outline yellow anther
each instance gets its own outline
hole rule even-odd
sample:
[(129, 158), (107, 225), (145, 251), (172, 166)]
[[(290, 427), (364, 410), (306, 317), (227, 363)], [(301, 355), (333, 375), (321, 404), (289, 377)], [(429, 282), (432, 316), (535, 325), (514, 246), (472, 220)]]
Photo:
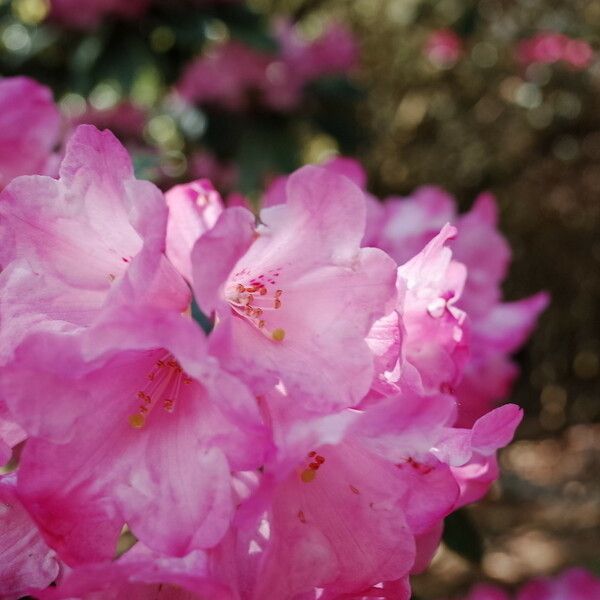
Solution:
[(145, 419), (142, 414), (137, 413), (139, 414), (134, 414), (129, 417), (129, 423), (133, 428), (138, 429), (142, 429), (145, 424)]
[(315, 479), (317, 471), (309, 468), (310, 469), (306, 469), (301, 473), (300, 477), (302, 481), (306, 483), (311, 482)]
[(285, 330), (281, 328), (276, 328), (272, 333), (272, 339), (275, 341), (280, 342), (284, 340), (285, 336)]

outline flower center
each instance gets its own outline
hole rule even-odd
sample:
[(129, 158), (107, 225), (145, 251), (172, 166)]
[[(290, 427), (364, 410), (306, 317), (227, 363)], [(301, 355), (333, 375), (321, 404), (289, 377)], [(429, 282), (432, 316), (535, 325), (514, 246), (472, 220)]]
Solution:
[(325, 458), (317, 453), (316, 451), (312, 450), (307, 455), (310, 461), (306, 468), (300, 472), (300, 478), (302, 482), (307, 483), (311, 482), (315, 479), (317, 472), (321, 466), (325, 462)]
[(272, 321), (276, 311), (281, 308), (284, 300), (284, 292), (277, 285), (280, 269), (274, 269), (250, 279), (247, 268), (234, 275), (232, 279), (228, 284), (225, 291), (225, 298), (234, 310), (252, 323), (264, 334), (271, 339), (277, 342), (283, 341), (285, 337), (285, 330), (279, 327), (273, 327)]
[(165, 411), (171, 413), (175, 410), (176, 401), (182, 386), (191, 384), (192, 380), (183, 370), (179, 363), (168, 351), (154, 363), (153, 369), (148, 373), (146, 386), (137, 392), (136, 397), (140, 403), (137, 412), (129, 416), (129, 424), (136, 429), (140, 429), (145, 426), (147, 418), (152, 410), (157, 404), (161, 404)]

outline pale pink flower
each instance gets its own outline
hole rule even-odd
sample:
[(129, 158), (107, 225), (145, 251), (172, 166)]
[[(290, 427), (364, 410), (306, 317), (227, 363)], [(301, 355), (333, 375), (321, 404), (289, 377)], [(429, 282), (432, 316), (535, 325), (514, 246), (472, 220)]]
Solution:
[(192, 278), (191, 251), (196, 241), (207, 231), (213, 227), (224, 209), (222, 198), (207, 179), (202, 179), (194, 182), (175, 186), (165, 193), (165, 197), (169, 211), (166, 235), (166, 254), (170, 261), (186, 279), (191, 284)]
[(461, 378), (469, 356), (465, 313), (456, 306), (461, 295), (467, 275), (464, 265), (452, 260), (452, 252), (444, 244), (456, 236), (456, 229), (446, 225), (440, 233), (416, 256), (398, 268), (399, 287), (404, 290), (398, 309), (405, 332), (402, 343), (403, 358), (418, 373), (423, 390), (430, 392), (452, 393)]
[(0, 596), (7, 600), (17, 599), (35, 590), (43, 589), (55, 580), (59, 573), (60, 566), (55, 552), (46, 545), (39, 530), (24, 508), (16, 493), (16, 480), (14, 475), (0, 477)]
[(305, 167), (290, 176), (286, 188), (287, 203), (261, 210), (259, 226), (255, 228), (255, 216), (242, 208), (229, 208), (221, 216), (216, 225), (197, 242), (192, 258), (196, 301), (207, 315), (216, 309), (219, 322), (211, 336), (212, 343), (229, 367), (259, 390), (280, 380), (289, 394), (319, 412), (357, 404), (369, 389), (373, 373), (373, 357), (364, 339), (373, 322), (384, 313), (386, 304), (395, 296), (395, 263), (380, 250), (359, 248), (365, 224), (365, 205), (362, 192), (349, 180), (315, 167)]
[(164, 255), (167, 210), (163, 196), (153, 184), (135, 179), (130, 158), (125, 150), (110, 132), (100, 132), (91, 126), (80, 126), (69, 141), (58, 180), (39, 176), (17, 178), (0, 194), (0, 215), (2, 219), (0, 262), (7, 266), (0, 276), (0, 323), (1, 354), (7, 356), (22, 337), (34, 326), (71, 333), (91, 323), (109, 296), (116, 296), (137, 282), (143, 282), (146, 291), (143, 300), (149, 304), (185, 310), (190, 300), (189, 292), (183, 280)]
[(0, 189), (5, 186), (14, 178), (21, 175), (36, 174), (52, 174), (54, 163), (53, 152), (59, 140), (60, 116), (52, 98), (52, 93), (49, 89), (26, 77), (13, 77), (0, 80)]

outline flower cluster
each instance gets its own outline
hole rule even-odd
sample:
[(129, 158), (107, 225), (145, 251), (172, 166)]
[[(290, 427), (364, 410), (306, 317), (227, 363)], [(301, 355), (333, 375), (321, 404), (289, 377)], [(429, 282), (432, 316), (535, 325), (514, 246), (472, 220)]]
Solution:
[(464, 600), (509, 600), (513, 599), (518, 600), (588, 600), (600, 598), (600, 579), (581, 568), (571, 568), (552, 578), (536, 578), (526, 583), (512, 596), (501, 588), (495, 585), (487, 584), (479, 584), (474, 586)]
[(316, 40), (309, 41), (302, 36), (296, 27), (286, 20), (281, 20), (274, 24), (273, 36), (278, 46), (277, 53), (261, 51), (239, 41), (230, 40), (215, 45), (187, 66), (177, 86), (177, 93), (187, 102), (216, 105), (232, 110), (240, 110), (246, 107), (254, 95), (265, 106), (273, 110), (284, 111), (296, 108), (301, 101), (303, 88), (312, 81), (321, 77), (346, 72), (356, 64), (358, 56), (356, 43), (349, 30), (336, 23), (331, 23)]
[[(409, 575), (425, 569), (439, 542), (445, 516), (482, 496), (497, 477), (496, 452), (510, 441), (523, 413), (515, 404), (494, 407), (507, 392), (516, 371), (508, 356), (526, 339), (547, 300), (544, 295), (508, 304), (501, 301), (500, 284), (509, 262), (508, 246), (496, 230), (495, 204), (489, 195), (479, 198), (470, 214), (458, 216), (451, 197), (432, 187), (379, 203), (365, 191), (365, 176), (358, 164), (341, 158), (324, 167), (308, 166), (272, 183), (256, 216), (242, 205), (226, 207), (208, 180), (179, 185), (165, 194), (149, 182), (136, 179), (128, 153), (111, 133), (81, 124), (69, 140), (56, 177), (32, 174), (14, 178), (0, 194), (0, 413), (2, 461), (19, 459), (17, 471), (0, 479), (3, 510), (0, 514), (0, 595), (10, 598), (29, 593), (41, 598), (145, 597), (290, 600), (375, 597), (401, 599), (410, 597)], [(116, 552), (123, 539), (135, 539), (132, 549)]]

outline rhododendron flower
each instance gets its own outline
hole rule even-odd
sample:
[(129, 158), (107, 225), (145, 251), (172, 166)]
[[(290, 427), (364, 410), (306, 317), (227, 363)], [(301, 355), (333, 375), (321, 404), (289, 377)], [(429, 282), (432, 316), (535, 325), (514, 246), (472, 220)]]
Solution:
[(55, 580), (59, 572), (59, 564), (55, 552), (47, 546), (35, 524), (22, 505), (16, 494), (15, 475), (0, 476), (0, 596), (7, 599), (18, 598), (33, 590), (43, 589)]
[[(486, 193), (480, 194), (469, 213), (457, 215), (455, 202), (448, 193), (436, 187), (429, 186), (417, 189), (409, 198), (390, 197), (379, 206), (367, 196), (368, 218), (363, 245), (382, 248), (401, 264), (415, 256), (425, 244), (434, 238), (445, 223), (455, 223), (457, 233), (451, 244), (454, 259), (466, 267), (467, 273), (464, 289), (454, 304), (454, 310), (464, 310), (469, 318), (469, 356), (455, 391), (459, 406), (459, 425), (468, 426), (508, 395), (518, 370), (509, 356), (523, 344), (532, 331), (538, 317), (548, 304), (548, 295), (542, 292), (518, 302), (502, 303), (501, 283), (507, 274), (510, 258), (509, 246), (497, 229), (497, 210), (493, 195)], [(267, 194), (271, 204), (281, 199), (277, 190), (282, 188), (283, 180), (278, 180)], [(339, 167), (334, 162), (324, 167), (336, 171)], [(340, 167), (348, 173), (357, 170), (347, 166)]]
[(456, 228), (447, 225), (419, 254), (398, 268), (399, 285), (405, 290), (399, 308), (405, 332), (403, 339), (403, 359), (418, 372), (423, 390), (430, 391), (452, 392), (461, 378), (468, 358), (467, 336), (465, 320), (466, 314), (456, 306), (461, 295), (467, 274), (465, 266), (452, 260), (452, 252), (444, 244), (456, 235)]
[[(265, 400), (272, 418), (277, 455), (265, 465), (266, 513), (256, 521), (255, 551), (251, 558), (237, 557), (254, 573), (242, 585), (254, 588), (248, 598), (294, 598), (315, 588), (323, 588), (327, 597), (336, 598), (348, 593), (356, 595), (381, 581), (402, 581), (413, 568), (429, 561), (441, 535), (440, 522), (459, 501), (459, 487), (450, 464), (466, 463), (476, 451), (488, 455), (510, 440), (521, 415), (517, 407), (504, 407), (499, 414), (492, 413), (465, 437), (462, 431), (450, 428), (456, 413), (453, 399), (449, 396), (421, 396), (406, 392), (366, 406), (360, 411), (344, 411), (336, 415), (320, 416), (311, 415), (282, 395), (268, 395)], [(454, 437), (461, 442), (449, 443)]]
[(207, 598), (218, 600), (234, 600), (234, 596), (230, 594), (226, 587), (213, 582), (209, 576), (209, 566), (206, 554), (201, 551), (195, 551), (181, 558), (173, 558), (160, 556), (138, 542), (132, 549), (116, 561), (99, 563), (67, 569), (56, 588), (51, 588), (39, 594), (40, 600), (54, 600), (67, 599), (92, 600), (100, 598), (147, 600), (201, 600)]
[(162, 194), (154, 185), (134, 178), (131, 161), (125, 150), (111, 133), (97, 131), (93, 126), (80, 126), (69, 141), (58, 180), (41, 176), (17, 178), (0, 194), (0, 217), (4, 226), (0, 251), (0, 263), (8, 266), (0, 276), (0, 338), (2, 342), (0, 354), (7, 356), (20, 339), (35, 326), (71, 333), (91, 323), (109, 296), (116, 296), (137, 282), (145, 286), (144, 303), (184, 311), (190, 303), (189, 292), (184, 281), (164, 256), (167, 210)]
[(188, 102), (217, 105), (232, 110), (242, 110), (247, 107), (252, 94), (257, 95), (260, 102), (275, 110), (288, 110), (294, 108), (300, 100), (304, 87), (313, 80), (328, 75), (345, 72), (356, 64), (358, 52), (356, 44), (351, 33), (341, 25), (332, 22), (316, 40), (308, 41), (299, 34), (298, 28), (288, 21), (278, 21), (273, 34), (281, 47), (278, 53), (261, 52), (239, 41), (229, 41), (215, 46), (188, 65), (177, 85), (178, 94)]
[(260, 226), (254, 228), (255, 217), (243, 208), (229, 208), (221, 216), (216, 225), (197, 242), (192, 259), (196, 300), (206, 315), (216, 310), (219, 323), (212, 334), (213, 346), (233, 370), (258, 389), (281, 381), (290, 396), (319, 412), (357, 404), (367, 392), (373, 376), (373, 361), (365, 337), (374, 321), (384, 314), (385, 308), (395, 295), (396, 264), (380, 250), (359, 248), (365, 224), (365, 204), (361, 191), (349, 180), (315, 167), (306, 167), (291, 175), (286, 186), (287, 203), (260, 211)]
[[(46, 535), (68, 563), (111, 557), (123, 522), (127, 521), (137, 537), (164, 553), (177, 556), (217, 543), (228, 527), (233, 510), (230, 471), (257, 468), (262, 462), (264, 439), (254, 398), (240, 382), (220, 369), (214, 359), (207, 355), (204, 333), (189, 317), (149, 308), (139, 313), (126, 306), (136, 305), (133, 297), (122, 307), (114, 308), (77, 338), (45, 333), (31, 335), (19, 346), (10, 365), (2, 370), (2, 389), (9, 399), (11, 410), (30, 435), (20, 462), (19, 491), (27, 507), (41, 525)], [(54, 352), (60, 352), (64, 360), (56, 362)]]
[(52, 152), (59, 139), (60, 115), (52, 99), (52, 93), (49, 89), (26, 77), (13, 77), (0, 80), (0, 189), (5, 186), (16, 176), (30, 174), (53, 174), (55, 162)]
[[(421, 189), (410, 199), (391, 199), (382, 206), (363, 190), (366, 178), (359, 164), (336, 158), (324, 168), (306, 167), (274, 182), (256, 218), (240, 196), (226, 208), (211, 183), (203, 179), (174, 187), (164, 197), (154, 185), (136, 180), (128, 154), (110, 133), (81, 125), (70, 140), (57, 180), (37, 175), (13, 179), (0, 196), (3, 271), (0, 275), (0, 397), (7, 403), (0, 414), (0, 454), (7, 458), (11, 447), (26, 437), (13, 487), (44, 550), (46, 542), (65, 564), (56, 588), (41, 593), (41, 598), (151, 597), (263, 600), (378, 598), (409, 600), (409, 576), (426, 568), (439, 542), (446, 515), (481, 496), (498, 474), (496, 451), (510, 442), (523, 412), (511, 403), (487, 412), (507, 374), (508, 354), (523, 342), (546, 299), (541, 296), (503, 305), (500, 289), (511, 254), (496, 228), (496, 209), (491, 196), (480, 196), (471, 212), (458, 217), (452, 198), (436, 188)], [(139, 542), (116, 560), (116, 542), (125, 524)], [(482, 399), (467, 386), (491, 371)], [(291, 60), (308, 49), (292, 37), (285, 52)], [(35, 560), (17, 568), (37, 573)]]
[[(18, 258), (1, 274), (2, 329), (8, 343), (1, 387), (13, 417), (30, 435), (19, 469), (19, 491), (47, 537), (69, 563), (112, 556), (122, 523), (126, 520), (140, 538), (164, 552), (179, 555), (217, 542), (228, 526), (232, 511), (230, 469), (257, 468), (264, 450), (257, 408), (250, 392), (235, 378), (221, 371), (215, 359), (207, 355), (205, 335), (189, 317), (181, 314), (191, 301), (185, 284), (163, 255), (166, 226), (166, 204), (155, 186), (134, 180), (128, 156), (114, 138), (91, 127), (81, 127), (70, 141), (58, 181), (41, 177), (16, 180), (4, 191), (0, 208), (12, 230), (12, 250)], [(24, 290), (33, 292), (17, 302)]]
[(218, 104), (232, 110), (241, 110), (246, 106), (249, 91), (259, 89), (264, 81), (266, 69), (270, 61), (269, 56), (253, 49), (240, 42), (234, 41), (229, 41), (213, 47), (207, 53), (200, 56), (187, 66), (177, 86), (177, 90), (181, 97), (189, 102), (201, 104)]
[(356, 65), (358, 58), (358, 50), (357, 45), (350, 31), (338, 23), (330, 23), (318, 38), (309, 41), (299, 34), (298, 28), (288, 21), (280, 20), (275, 27), (275, 35), (280, 47), (280, 56), (267, 67), (264, 90), (266, 104), (276, 109), (284, 110), (293, 108), (300, 100), (304, 86), (314, 80), (324, 76), (347, 72)]

